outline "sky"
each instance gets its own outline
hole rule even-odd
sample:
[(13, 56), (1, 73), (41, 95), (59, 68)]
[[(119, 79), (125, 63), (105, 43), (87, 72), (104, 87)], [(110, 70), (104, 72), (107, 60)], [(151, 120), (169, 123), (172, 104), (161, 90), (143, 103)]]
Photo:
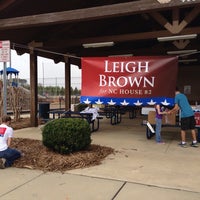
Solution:
[[(38, 57), (38, 82), (45, 82), (44, 85), (48, 85), (50, 82), (54, 85), (63, 85), (64, 83), (64, 63), (61, 63), (55, 64), (53, 60), (41, 57)], [(17, 54), (15, 50), (11, 50), (11, 62), (7, 63), (7, 67), (12, 66), (10, 67), (14, 68), (19, 71), (19, 78), (21, 79), (25, 79), (30, 80), (30, 65), (29, 54), (24, 54), (20, 56), (18, 55)], [(77, 67), (79, 66), (72, 65), (71, 67), (72, 87), (74, 83), (74, 86), (80, 88), (81, 76), (81, 70)], [(3, 63), (0, 63), (0, 70), (4, 69), (3, 68)]]

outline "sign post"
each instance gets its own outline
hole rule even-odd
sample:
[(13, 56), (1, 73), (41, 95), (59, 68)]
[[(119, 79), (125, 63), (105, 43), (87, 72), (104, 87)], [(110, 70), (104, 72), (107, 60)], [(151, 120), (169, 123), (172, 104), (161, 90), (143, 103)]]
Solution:
[(10, 41), (6, 40), (7, 41), (0, 41), (0, 62), (1, 62), (5, 63), (3, 65), (3, 113), (6, 114), (7, 114), (7, 89), (6, 74), (7, 70), (6, 69), (6, 62), (10, 62)]

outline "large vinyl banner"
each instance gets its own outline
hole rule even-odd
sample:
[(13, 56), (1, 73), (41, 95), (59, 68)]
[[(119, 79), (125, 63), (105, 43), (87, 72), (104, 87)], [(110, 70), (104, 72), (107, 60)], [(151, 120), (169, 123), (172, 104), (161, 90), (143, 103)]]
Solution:
[(91, 104), (121, 105), (136, 106), (142, 106), (153, 105), (156, 103), (161, 103), (167, 106), (174, 106), (174, 100), (175, 92), (178, 64), (177, 57), (162, 56), (164, 57), (156, 56), (142, 56), (138, 57), (87, 57), (82, 58), (82, 78), (81, 101), (82, 103)]

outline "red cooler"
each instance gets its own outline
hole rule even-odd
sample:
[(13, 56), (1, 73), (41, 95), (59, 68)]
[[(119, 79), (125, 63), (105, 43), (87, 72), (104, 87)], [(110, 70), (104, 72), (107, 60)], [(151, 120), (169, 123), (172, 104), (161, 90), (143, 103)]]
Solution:
[(194, 114), (196, 122), (196, 126), (199, 126), (200, 128), (200, 112), (195, 112)]

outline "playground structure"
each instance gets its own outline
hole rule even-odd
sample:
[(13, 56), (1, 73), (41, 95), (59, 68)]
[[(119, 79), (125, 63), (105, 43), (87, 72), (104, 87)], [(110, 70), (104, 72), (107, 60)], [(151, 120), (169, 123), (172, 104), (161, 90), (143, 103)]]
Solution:
[[(18, 86), (18, 79), (19, 71), (13, 68), (9, 67), (7, 68), (6, 69), (6, 73), (7, 77), (6, 82), (7, 86), (7, 111), (8, 111), (12, 112), (14, 117), (14, 121), (18, 121), (20, 120), (20, 116), (22, 109), (26, 108), (29, 109), (30, 107), (30, 94), (23, 89), (25, 88), (19, 87)], [(1, 107), (0, 112), (0, 116), (1, 118), (4, 113), (3, 112), (3, 80), (3, 70), (1, 70), (0, 73), (1, 77), (0, 82), (0, 105)], [(14, 74), (14, 79), (13, 77)]]
[[(14, 68), (10, 67), (8, 67), (6, 68), (7, 82), (7, 86), (16, 86), (17, 88), (18, 84), (18, 79), (19, 71)], [(0, 71), (1, 79), (2, 81), (3, 79), (3, 70)], [(14, 74), (14, 79), (13, 77)]]

